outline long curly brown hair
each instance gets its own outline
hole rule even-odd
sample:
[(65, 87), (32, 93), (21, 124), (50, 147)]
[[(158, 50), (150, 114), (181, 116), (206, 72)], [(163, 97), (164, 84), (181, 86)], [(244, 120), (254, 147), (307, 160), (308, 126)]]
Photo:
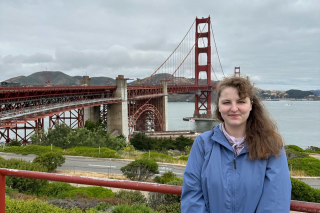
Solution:
[(268, 112), (264, 106), (255, 93), (254, 87), (251, 83), (248, 77), (238, 77), (234, 76), (226, 78), (219, 82), (217, 89), (217, 93), (215, 115), (220, 121), (224, 122), (224, 121), (219, 111), (219, 100), (222, 90), (227, 87), (232, 87), (237, 89), (239, 93), (239, 97), (242, 99), (248, 97), (249, 97), (252, 102), (252, 109), (246, 123), (246, 136), (245, 141), (248, 145), (249, 158), (250, 160), (261, 159), (267, 159), (271, 155), (278, 156), (281, 149), (284, 144), (283, 140), (277, 129), (275, 122), (271, 118)]

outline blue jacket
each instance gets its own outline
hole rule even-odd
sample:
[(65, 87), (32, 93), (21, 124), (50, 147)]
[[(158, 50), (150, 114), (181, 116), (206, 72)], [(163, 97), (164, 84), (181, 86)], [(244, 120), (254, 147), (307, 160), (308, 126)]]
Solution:
[(181, 212), (184, 213), (271, 213), (290, 213), (291, 189), (291, 184), (287, 160), (284, 149), (279, 153), (279, 157), (270, 156), (267, 160), (248, 160), (249, 157), (245, 147), (236, 158), (234, 152), (221, 130), (218, 126), (214, 128), (214, 133), (210, 131), (203, 133), (196, 138), (192, 147), (185, 171), (184, 176), (181, 201)]

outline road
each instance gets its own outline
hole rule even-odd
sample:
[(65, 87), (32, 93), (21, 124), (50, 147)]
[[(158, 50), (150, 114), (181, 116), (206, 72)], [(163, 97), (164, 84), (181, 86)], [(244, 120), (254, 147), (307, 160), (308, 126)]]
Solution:
[[(60, 167), (57, 168), (60, 170), (69, 170), (73, 171), (92, 172), (106, 173), (117, 174), (123, 174), (120, 169), (124, 166), (131, 162), (130, 160), (119, 159), (97, 158), (84, 157), (72, 156), (66, 156), (66, 160), (64, 164)], [(163, 164), (159, 163), (158, 171), (162, 174), (168, 171), (171, 171), (176, 174), (176, 177), (183, 178), (184, 166), (178, 166)], [(11, 153), (4, 153), (0, 152), (0, 156), (6, 159), (14, 158), (21, 159), (28, 161), (32, 161), (37, 155), (23, 155)]]
[[(113, 159), (101, 158), (103, 159), (86, 157), (70, 156), (66, 156), (66, 160), (64, 164), (57, 169), (62, 170), (78, 171), (87, 172), (94, 172), (116, 174), (122, 174), (120, 169), (124, 166), (131, 162), (130, 160), (118, 159)], [(183, 175), (185, 167), (183, 166), (178, 166), (167, 164), (163, 164), (159, 163), (159, 167), (158, 169), (161, 175), (162, 174), (167, 171), (171, 171), (176, 174), (176, 177), (183, 178)], [(11, 153), (4, 153), (0, 152), (0, 156), (6, 159), (15, 158), (20, 158), (27, 161), (32, 161), (37, 155), (23, 155)], [(320, 178), (316, 179), (312, 178), (298, 178), (301, 180), (310, 185), (311, 187), (320, 189)], [(317, 158), (320, 159), (320, 155), (318, 155)]]

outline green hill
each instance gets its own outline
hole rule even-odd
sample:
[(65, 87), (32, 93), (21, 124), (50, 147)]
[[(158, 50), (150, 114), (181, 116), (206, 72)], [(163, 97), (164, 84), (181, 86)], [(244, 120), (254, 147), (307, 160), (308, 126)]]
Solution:
[[(37, 86), (38, 85), (42, 85), (42, 86), (46, 85), (47, 80), (50, 80), (50, 84), (54, 86), (67, 86), (80, 85), (80, 81), (81, 81), (83, 77), (81, 76), (70, 76), (62, 72), (58, 71), (40, 71), (42, 72), (37, 72), (32, 74), (28, 76), (20, 76), (8, 79), (5, 81), (12, 82), (20, 82), (22, 86), (31, 85)], [(92, 85), (96, 86), (109, 85), (115, 85), (115, 80), (111, 78), (107, 77), (92, 77), (91, 79)]]

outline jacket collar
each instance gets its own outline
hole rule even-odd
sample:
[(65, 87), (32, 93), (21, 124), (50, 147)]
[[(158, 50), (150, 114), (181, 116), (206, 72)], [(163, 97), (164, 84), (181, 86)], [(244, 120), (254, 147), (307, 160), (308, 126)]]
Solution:
[[(220, 126), (220, 124), (216, 126), (215, 126), (212, 130), (214, 133), (211, 138), (214, 141), (220, 144), (234, 153), (234, 151), (233, 149), (227, 140), (225, 136), (219, 126)], [(239, 155), (240, 155), (247, 152), (247, 150), (248, 144), (246, 144), (242, 150)]]

